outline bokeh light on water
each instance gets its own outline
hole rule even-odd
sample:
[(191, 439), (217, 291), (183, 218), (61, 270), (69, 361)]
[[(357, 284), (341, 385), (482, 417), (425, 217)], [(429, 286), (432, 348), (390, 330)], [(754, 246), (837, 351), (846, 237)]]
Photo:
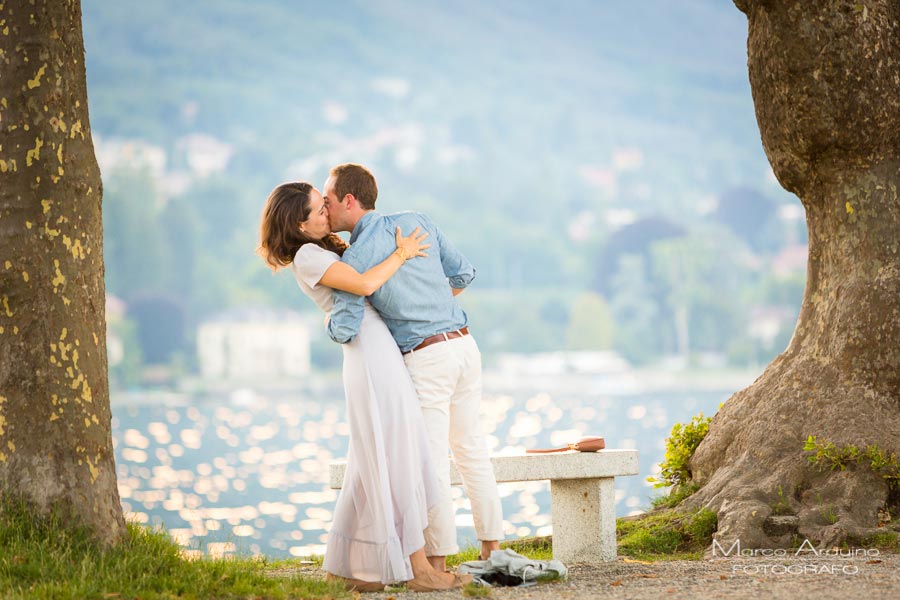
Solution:
[[(260, 394), (252, 392), (194, 400), (192, 404), (123, 402), (113, 399), (113, 433), (119, 490), (127, 520), (162, 526), (189, 552), (216, 555), (239, 553), (283, 557), (322, 554), (337, 492), (328, 488), (328, 464), (347, 455), (348, 430), (340, 387), (308, 394)], [(482, 411), (482, 426), (493, 454), (518, 454), (529, 448), (562, 446), (584, 435), (604, 435), (610, 448), (638, 448), (640, 455), (641, 475), (616, 479), (616, 507), (618, 517), (648, 508), (650, 497), (658, 494), (646, 480), (647, 475), (657, 475), (666, 437), (675, 421), (686, 421), (698, 412), (713, 414), (728, 392), (677, 392), (617, 395), (558, 393), (528, 389), (505, 393), (485, 393)], [(500, 483), (506, 538), (551, 535), (549, 482)], [(476, 544), (470, 504), (461, 487), (453, 487), (460, 547)]]

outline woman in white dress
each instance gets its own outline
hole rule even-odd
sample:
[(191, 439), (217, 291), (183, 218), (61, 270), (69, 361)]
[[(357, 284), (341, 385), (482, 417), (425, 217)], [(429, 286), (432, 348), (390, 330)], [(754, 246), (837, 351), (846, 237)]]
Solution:
[[(387, 584), (404, 582), (416, 592), (460, 588), (470, 577), (435, 571), (425, 557), (423, 531), (427, 525), (427, 511), (439, 498), (437, 483), (428, 449), (427, 434), (414, 387), (393, 337), (376, 311), (366, 302), (364, 316), (358, 337), (342, 346), (344, 354), (343, 375), (350, 435), (346, 473), (328, 538), (323, 566), (327, 579), (338, 580), (356, 591), (379, 591)], [(380, 264), (361, 274), (339, 260), (347, 244), (330, 229), (327, 207), (321, 194), (309, 182), (284, 183), (271, 192), (262, 215), (260, 253), (274, 271), (289, 264), (301, 289), (328, 315), (332, 309), (332, 290), (337, 289), (368, 297), (389, 279), (406, 261), (424, 255), (426, 234), (419, 235), (419, 228), (405, 238), (397, 228), (397, 249)]]

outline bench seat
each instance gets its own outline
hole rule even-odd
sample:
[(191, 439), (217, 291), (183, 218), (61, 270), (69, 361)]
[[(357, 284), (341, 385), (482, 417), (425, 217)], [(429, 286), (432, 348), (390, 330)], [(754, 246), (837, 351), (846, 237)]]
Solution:
[[(546, 454), (527, 454), (491, 457), (497, 483), (549, 480), (551, 491), (551, 515), (553, 530), (553, 557), (565, 562), (593, 563), (616, 560), (616, 535), (614, 478), (620, 476), (637, 475), (639, 471), (637, 449), (605, 449), (598, 452), (589, 453), (572, 451)], [(331, 489), (341, 489), (346, 467), (346, 461), (331, 462), (329, 472)], [(462, 481), (451, 459), (451, 485), (461, 485)]]

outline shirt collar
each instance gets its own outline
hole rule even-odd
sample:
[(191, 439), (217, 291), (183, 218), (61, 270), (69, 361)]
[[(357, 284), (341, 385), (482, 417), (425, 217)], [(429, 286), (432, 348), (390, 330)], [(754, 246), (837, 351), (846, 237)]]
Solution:
[(350, 239), (350, 244), (353, 244), (362, 232), (376, 217), (380, 216), (377, 212), (373, 210), (362, 216), (353, 229)]

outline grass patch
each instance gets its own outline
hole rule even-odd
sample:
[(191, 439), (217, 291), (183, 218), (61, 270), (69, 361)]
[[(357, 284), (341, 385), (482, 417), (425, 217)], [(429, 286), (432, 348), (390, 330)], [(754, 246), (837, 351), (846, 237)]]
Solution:
[[(528, 538), (517, 540), (505, 541), (500, 544), (501, 549), (509, 548), (518, 553), (529, 558), (540, 560), (548, 560), (552, 559), (552, 537), (545, 537), (543, 538)], [(464, 562), (480, 560), (480, 548), (470, 546), (463, 549), (458, 553), (447, 557), (446, 561), (448, 566), (454, 567)]]
[(518, 553), (533, 559), (544, 560), (552, 560), (552, 537), (541, 537), (539, 538), (526, 538), (518, 540), (513, 540), (501, 543), (501, 548), (509, 548)]
[(480, 560), (480, 548), (468, 547), (463, 549), (458, 554), (447, 556), (446, 559), (446, 563), (448, 567), (455, 567), (464, 562)]
[(838, 520), (838, 516), (833, 506), (829, 505), (821, 509), (821, 515), (825, 521), (829, 524), (835, 524)]
[(658, 497), (651, 498), (651, 504), (654, 509), (668, 508), (673, 508), (686, 498), (690, 496), (701, 487), (696, 484), (691, 483), (679, 485), (671, 489), (669, 493)]
[(71, 520), (54, 511), (48, 516), (35, 516), (28, 506), (4, 497), (0, 509), (0, 596), (6, 600), (45, 600), (63, 598), (140, 598), (144, 600), (183, 600), (264, 598), (273, 600), (295, 598), (318, 600), (349, 598), (350, 594), (340, 586), (317, 579), (300, 576), (272, 577), (266, 574), (272, 564), (285, 562), (250, 557), (208, 558), (188, 559), (183, 556), (181, 547), (163, 531), (128, 522), (126, 541), (114, 548), (102, 548), (92, 540), (88, 531), (80, 527), (70, 527)]
[(468, 583), (463, 587), (462, 592), (464, 596), (471, 597), (491, 597), (491, 588), (481, 586), (474, 583)]
[(867, 548), (877, 548), (880, 550), (886, 550), (896, 552), (900, 551), (900, 534), (892, 531), (888, 531), (872, 535), (866, 538), (863, 543)]
[(652, 561), (665, 560), (699, 560), (712, 541), (712, 536), (717, 526), (717, 514), (707, 509), (702, 509), (695, 512), (685, 512), (673, 510), (656, 510), (637, 517), (617, 520), (618, 554), (640, 560)]
[(265, 561), (268, 569), (277, 569), (281, 570), (305, 568), (312, 566), (321, 567), (324, 561), (324, 555), (311, 555), (298, 558), (293, 558), (276, 559), (266, 558)]

